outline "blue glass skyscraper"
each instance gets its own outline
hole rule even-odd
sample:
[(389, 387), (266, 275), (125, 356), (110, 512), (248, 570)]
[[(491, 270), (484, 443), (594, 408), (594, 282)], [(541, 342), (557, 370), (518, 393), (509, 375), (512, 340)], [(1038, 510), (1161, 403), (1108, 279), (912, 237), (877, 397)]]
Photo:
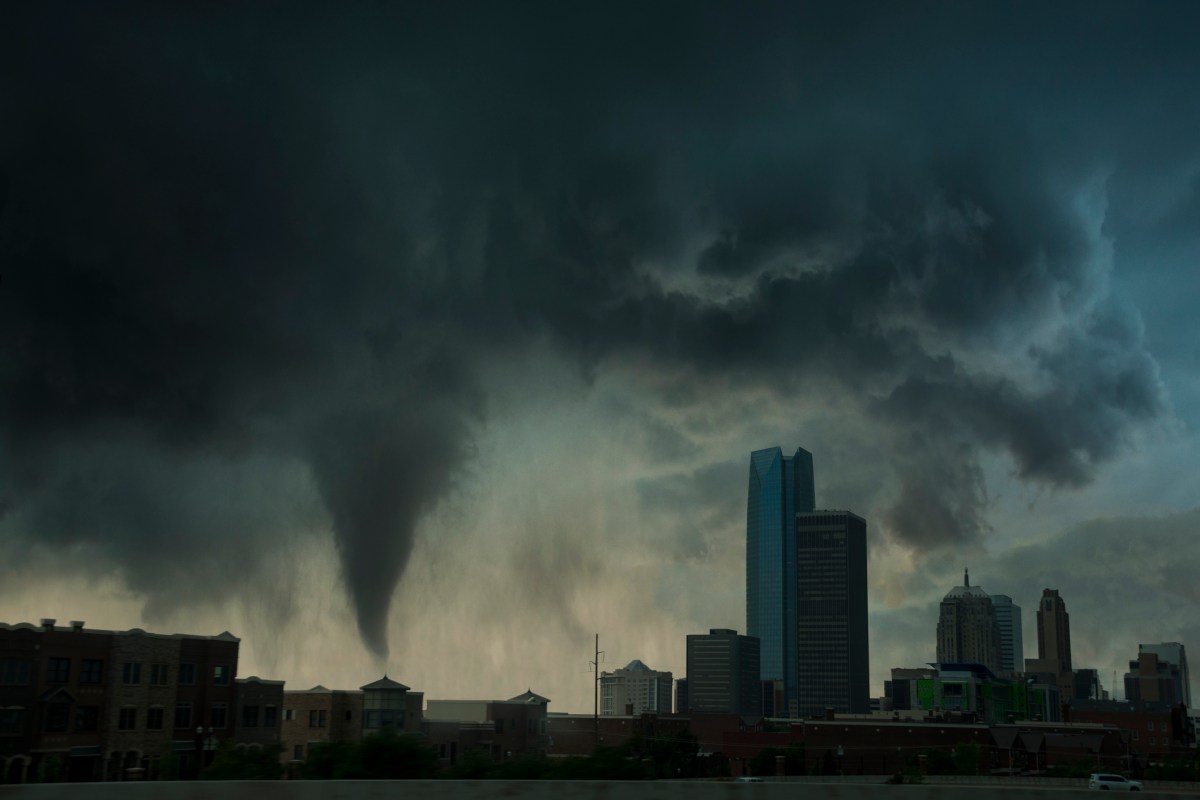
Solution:
[(746, 585), (747, 634), (760, 640), (761, 676), (763, 680), (783, 680), (789, 713), (796, 707), (798, 678), (797, 663), (798, 602), (796, 514), (814, 511), (815, 499), (812, 454), (800, 447), (792, 457), (785, 457), (780, 446), (752, 452), (750, 465), (747, 519)]

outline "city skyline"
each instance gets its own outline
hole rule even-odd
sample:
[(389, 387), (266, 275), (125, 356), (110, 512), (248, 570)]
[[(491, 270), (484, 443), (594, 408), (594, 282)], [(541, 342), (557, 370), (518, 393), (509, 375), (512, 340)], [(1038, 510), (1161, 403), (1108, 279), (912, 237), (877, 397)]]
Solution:
[(811, 451), (821, 476), (814, 507), (851, 509), (869, 522), (867, 580), (872, 695), (895, 667), (929, 662), (938, 603), (970, 563), (974, 581), (1022, 606), (1028, 651), (1041, 590), (1053, 586), (1071, 604), (1072, 663), (1095, 669), (1110, 690), (1141, 641), (1200, 642), (1195, 464), (1200, 463), (1200, 317), (1200, 107), (1183, 102), (1200, 72), (1196, 8), (1188, 4), (921, 5), (485, 5), (406, 4), (161, 7), (116, 2), (4, 3), (0, 21), (0, 335), (0, 605), (9, 621), (86, 619), (97, 628), (236, 632), (244, 671), (303, 685), (359, 686), (385, 672), (432, 695), (512, 697), (530, 687), (565, 711), (591, 709), (593, 636), (600, 634), (609, 669), (635, 659), (682, 676), (687, 633), (746, 627), (746, 453), (781, 444)]

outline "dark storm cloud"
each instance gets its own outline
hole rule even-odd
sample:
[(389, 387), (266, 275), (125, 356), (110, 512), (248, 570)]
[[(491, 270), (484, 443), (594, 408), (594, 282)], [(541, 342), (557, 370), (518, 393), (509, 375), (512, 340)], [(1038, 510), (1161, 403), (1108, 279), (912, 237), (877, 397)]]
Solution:
[[(344, 578), (369, 647), (386, 651), (386, 607), (411, 550), (414, 523), (451, 489), (485, 409), (482, 361), (546, 336), (593, 374), (626, 353), (646, 356), (664, 369), (732, 377), (748, 386), (845, 392), (877, 424), (896, 428), (898, 498), (890, 517), (899, 535), (919, 546), (978, 538), (986, 529), (979, 457), (987, 449), (1010, 454), (1027, 480), (1078, 486), (1112, 455), (1128, 429), (1163, 409), (1156, 376), (1135, 324), (1106, 316), (1097, 240), (1076, 193), (1138, 137), (1092, 137), (1093, 124), (1121, 125), (1108, 111), (1064, 117), (1133, 63), (1147, 81), (1171, 66), (1141, 39), (1112, 43), (1121, 25), (1099, 26), (1108, 49), (1073, 44), (1034, 59), (1061, 80), (1049, 83), (1026, 62), (1066, 22), (1036, 13), (1033, 27), (986, 11), (937, 15), (894, 9), (864, 25), (858, 15), (798, 8), (697, 7), (685, 16), (632, 6), (585, 9), (386, 5), (339, 15), (321, 8), (259, 9), (65, 5), (5, 8), (2, 151), (0, 353), (0, 504), (72, 508), (68, 519), (31, 512), (16, 537), (97, 541), (137, 580), (155, 561), (127, 558), (156, 536), (201, 541), (202, 530), (166, 524), (196, 484), (220, 486), (237, 464), (262, 455), (305, 462), (335, 529)], [(102, 494), (66, 490), (72, 447), (141, 449), (117, 472), (149, 510), (137, 519), (119, 515)], [(995, 364), (994, 354), (1048, 320), (1065, 331), (1028, 356), (1039, 372), (1035, 386)], [(264, 555), (275, 539), (269, 530), (245, 530), (245, 548)], [(940, 509), (933, 527), (914, 519), (922, 505)], [(704, 401), (703, 393), (672, 391), (668, 402)], [(1182, 158), (1200, 137), (1176, 139)]]

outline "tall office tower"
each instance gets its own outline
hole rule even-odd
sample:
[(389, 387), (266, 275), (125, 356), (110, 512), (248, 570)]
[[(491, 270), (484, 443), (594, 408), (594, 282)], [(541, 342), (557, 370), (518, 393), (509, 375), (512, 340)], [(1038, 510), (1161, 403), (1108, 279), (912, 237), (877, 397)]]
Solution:
[(981, 664), (997, 674), (1001, 672), (1000, 661), (1001, 647), (999, 626), (995, 609), (989, 595), (979, 586), (972, 587), (969, 582), (969, 574), (964, 570), (964, 585), (953, 588), (944, 598), (941, 604), (937, 629), (937, 661), (944, 664), (959, 663)]
[(601, 701), (600, 714), (606, 716), (627, 714), (640, 715), (646, 713), (666, 715), (671, 713), (673, 675), (669, 672), (655, 671), (636, 658), (622, 669), (601, 673), (600, 682)]
[(990, 595), (995, 610), (1000, 634), (1000, 672), (1010, 674), (1024, 670), (1023, 638), (1021, 608), (1013, 603), (1012, 598), (1006, 595)]
[(775, 710), (781, 716), (793, 711), (796, 705), (798, 679), (795, 660), (797, 624), (797, 565), (795, 517), (797, 513), (814, 511), (815, 501), (812, 454), (799, 447), (793, 457), (785, 457), (779, 447), (752, 452), (749, 473), (746, 557), (746, 607), (748, 635), (758, 638), (761, 644), (761, 680), (784, 680), (787, 706)]
[(1184, 645), (1177, 642), (1156, 644), (1139, 644), (1138, 658), (1129, 662), (1130, 670), (1124, 677), (1126, 699), (1165, 703), (1173, 705), (1181, 703), (1191, 708), (1190, 680)]
[(842, 713), (870, 713), (867, 595), (866, 521), (849, 511), (817, 511), (796, 514), (797, 587), (797, 715), (822, 714), (827, 708)]
[(710, 629), (708, 634), (687, 635), (686, 655), (688, 711), (694, 713), (729, 713), (751, 716), (761, 715), (762, 685), (759, 675), (760, 665), (759, 641), (754, 637), (738, 635), (736, 631), (727, 629)]
[(1070, 642), (1069, 617), (1064, 603), (1057, 590), (1046, 588), (1043, 592), (1037, 612), (1038, 640), (1038, 660), (1026, 663), (1026, 672), (1036, 672), (1052, 675), (1064, 698), (1073, 698), (1075, 694)]
[(1037, 614), (1038, 636), (1038, 659), (1053, 664), (1059, 674), (1070, 673), (1072, 668), (1069, 622), (1069, 616), (1065, 608), (1065, 604), (1056, 589), (1044, 589)]

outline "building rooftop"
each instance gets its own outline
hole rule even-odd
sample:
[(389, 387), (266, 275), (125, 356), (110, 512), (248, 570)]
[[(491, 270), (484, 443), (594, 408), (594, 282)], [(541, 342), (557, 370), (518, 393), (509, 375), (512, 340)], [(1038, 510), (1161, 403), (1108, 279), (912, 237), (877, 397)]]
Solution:
[(386, 674), (380, 679), (359, 688), (364, 691), (373, 690), (399, 690), (406, 691), (411, 688), (388, 678)]
[(56, 626), (57, 619), (43, 619), (40, 625), (24, 622), (12, 624), (0, 622), (0, 630), (26, 630), (37, 632), (77, 633), (122, 636), (144, 636), (163, 639), (180, 639), (240, 642), (240, 639), (228, 631), (215, 635), (173, 633), (169, 634), (151, 633), (137, 627), (122, 631), (118, 630), (88, 629), (83, 621), (72, 621), (69, 626)]
[(515, 703), (540, 704), (549, 704), (550, 700), (533, 692), (530, 688), (524, 693), (510, 699), (504, 702)]
[(990, 595), (979, 586), (971, 586), (969, 580), (969, 574), (967, 570), (964, 570), (964, 585), (955, 587), (945, 595), (945, 599), (953, 599), (970, 597), (973, 598), (981, 598), (990, 600)]

